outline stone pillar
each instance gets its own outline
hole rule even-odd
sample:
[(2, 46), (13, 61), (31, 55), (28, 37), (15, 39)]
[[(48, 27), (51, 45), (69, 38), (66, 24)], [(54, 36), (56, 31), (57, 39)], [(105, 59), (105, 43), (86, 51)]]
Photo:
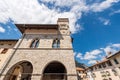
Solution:
[(43, 80), (40, 78), (43, 78), (39, 75), (33, 75), (31, 78), (31, 80)]
[(77, 75), (68, 75), (67, 80), (78, 80), (77, 77)]

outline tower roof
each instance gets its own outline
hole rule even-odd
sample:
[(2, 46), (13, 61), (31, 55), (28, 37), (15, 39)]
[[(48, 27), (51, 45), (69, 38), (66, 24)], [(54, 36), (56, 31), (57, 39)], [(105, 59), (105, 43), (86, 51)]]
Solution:
[(23, 34), (25, 30), (28, 29), (58, 29), (58, 24), (15, 24), (18, 29), (19, 29)]

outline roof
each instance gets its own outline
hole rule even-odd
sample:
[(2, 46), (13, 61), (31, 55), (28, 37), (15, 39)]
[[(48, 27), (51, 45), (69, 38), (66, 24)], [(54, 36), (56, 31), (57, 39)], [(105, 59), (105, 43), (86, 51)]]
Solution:
[(119, 54), (120, 54), (120, 51), (118, 51), (118, 52), (106, 58), (108, 58), (108, 59), (113, 57)]
[(18, 29), (19, 29), (23, 34), (25, 30), (28, 29), (58, 29), (58, 24), (15, 24)]
[(120, 51), (118, 51), (118, 52), (108, 57), (106, 57), (108, 58), (103, 60), (103, 61), (98, 62), (95, 64), (89, 67), (88, 68), (101, 64), (108, 61), (109, 59), (119, 54), (120, 54)]
[(77, 67), (76, 70), (79, 71), (84, 71), (85, 69)]
[(18, 41), (18, 39), (0, 39), (0, 41)]
[(89, 67), (88, 68), (101, 64), (108, 61), (108, 59), (105, 59), (99, 62), (95, 62), (97, 63)]

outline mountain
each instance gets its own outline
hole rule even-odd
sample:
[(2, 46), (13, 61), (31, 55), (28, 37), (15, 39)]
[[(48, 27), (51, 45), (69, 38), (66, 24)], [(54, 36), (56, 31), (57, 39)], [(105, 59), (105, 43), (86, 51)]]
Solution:
[(87, 65), (86, 67), (86, 65), (75, 60), (76, 66), (77, 67), (84, 68), (84, 69), (88, 67)]

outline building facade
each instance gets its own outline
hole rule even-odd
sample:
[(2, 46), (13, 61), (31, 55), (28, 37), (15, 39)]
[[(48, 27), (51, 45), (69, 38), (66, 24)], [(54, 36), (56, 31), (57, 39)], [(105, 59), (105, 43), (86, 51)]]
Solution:
[(77, 67), (76, 69), (78, 76), (78, 80), (87, 80), (89, 79), (85, 76), (87, 76), (86, 73), (85, 69), (80, 67)]
[(107, 57), (107, 58), (102, 61), (98, 62), (92, 66), (89, 67), (89, 69), (88, 67), (86, 71), (88, 76), (86, 77), (90, 80), (120, 80), (120, 51), (116, 53)]
[(0, 73), (2, 70), (4, 64), (5, 66), (5, 62), (6, 62), (8, 57), (11, 56), (11, 55), (13, 52), (14, 51), (13, 48), (16, 44), (18, 40), (0, 40)]
[[(14, 46), (11, 46), (11, 48), (6, 48), (8, 49), (12, 49), (12, 52), (10, 53), (6, 53), (4, 54), (8, 55), (5, 61), (4, 62), (4, 66), (1, 62), (0, 80), (77, 80), (76, 68), (75, 65), (74, 56), (72, 48), (70, 33), (69, 28), (69, 20), (66, 18), (59, 18), (57, 22), (57, 24), (16, 24), (16, 27), (20, 30), (22, 34), (22, 38), (18, 40)], [(7, 47), (3, 47), (4, 49)], [(15, 44), (15, 41), (14, 42)]]

